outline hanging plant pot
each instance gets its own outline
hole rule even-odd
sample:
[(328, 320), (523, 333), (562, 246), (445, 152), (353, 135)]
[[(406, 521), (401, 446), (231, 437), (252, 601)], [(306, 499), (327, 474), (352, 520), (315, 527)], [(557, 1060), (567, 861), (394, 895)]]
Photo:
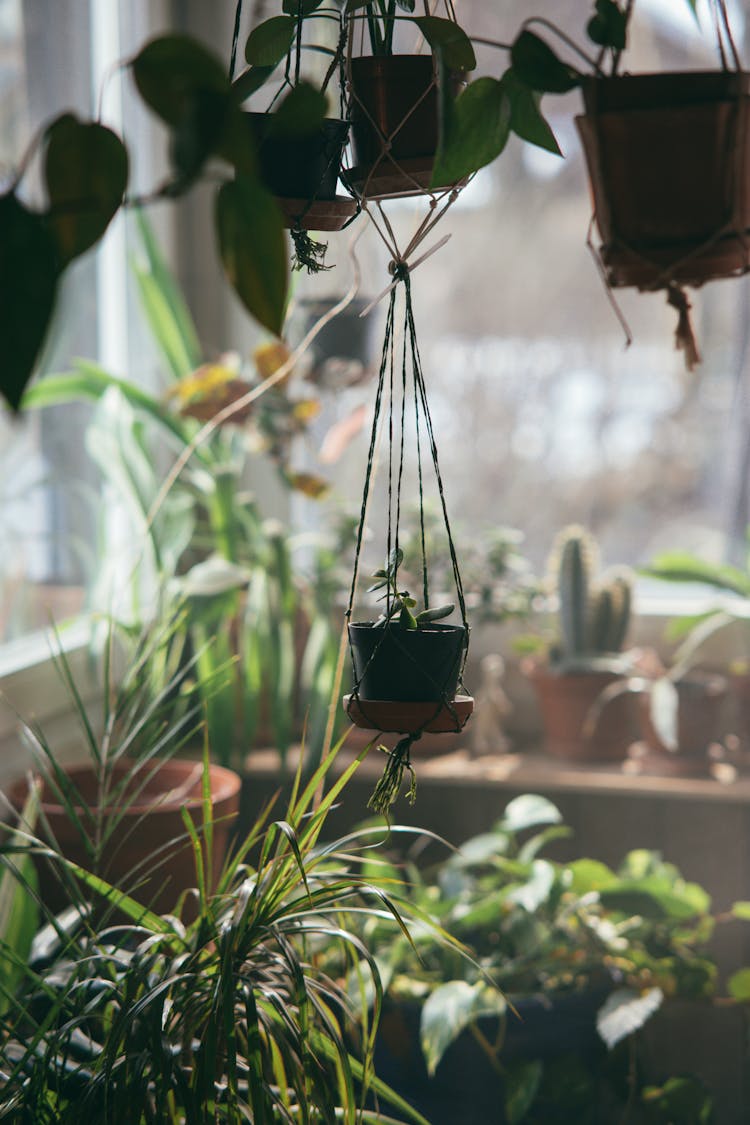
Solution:
[(745, 237), (750, 228), (750, 133), (748, 119), (750, 76), (740, 72), (720, 71), (592, 78), (583, 83), (585, 114), (576, 119), (586, 158), (597, 225), (601, 240), (600, 255), (611, 287), (635, 286), (643, 290), (666, 288), (669, 284), (699, 286), (707, 281), (745, 273), (750, 263)]
[(365, 622), (350, 624), (348, 628), (354, 666), (354, 674), (358, 689), (355, 695), (345, 697), (345, 707), (353, 723), (364, 728), (407, 733), (422, 730), (433, 732), (460, 731), (471, 713), (472, 703), (470, 697), (456, 695), (467, 644), (466, 629), (462, 626), (439, 624), (412, 630), (393, 624), (386, 627)]
[[(351, 59), (351, 75), (352, 165), (347, 178), (356, 191), (369, 199), (393, 198), (423, 193), (430, 187), (433, 164), (438, 145), (438, 91), (435, 79), (433, 57), (429, 55), (364, 56)], [(464, 78), (452, 75), (454, 94), (460, 87)]]
[(298, 137), (276, 135), (271, 128), (273, 115), (265, 113), (246, 113), (245, 116), (257, 147), (261, 177), (266, 186), (274, 193), (290, 227), (297, 226), (303, 229), (326, 231), (339, 230), (356, 211), (356, 201), (348, 196), (337, 196), (337, 184), (350, 123), (337, 119), (326, 119), (318, 132)]

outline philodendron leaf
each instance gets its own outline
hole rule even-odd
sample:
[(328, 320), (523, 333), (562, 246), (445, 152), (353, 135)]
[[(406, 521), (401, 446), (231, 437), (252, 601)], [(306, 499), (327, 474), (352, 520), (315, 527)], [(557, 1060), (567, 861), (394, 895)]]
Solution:
[(227, 277), (247, 310), (265, 327), (276, 335), (280, 335), (284, 320), (288, 281), (288, 266), (282, 215), (273, 197), (257, 182), (239, 178), (222, 185), (217, 195), (215, 215), (220, 254)]
[(469, 84), (453, 103), (447, 98), (443, 103), (443, 119), (440, 143), (432, 171), (432, 185), (442, 185), (458, 182), (493, 160), (504, 150), (509, 134), (511, 122), (511, 102), (501, 81), (488, 77), (482, 77)]
[(543, 1063), (539, 1060), (520, 1060), (507, 1066), (504, 1080), (505, 1096), (505, 1115), (508, 1125), (520, 1125), (533, 1104), (540, 1086), (544, 1068)]
[(290, 91), (273, 114), (269, 116), (269, 135), (283, 137), (292, 139), (311, 135), (321, 128), (327, 112), (327, 97), (322, 91), (308, 83), (302, 81)]
[(597, 1030), (610, 1050), (618, 1043), (634, 1032), (640, 1029), (662, 1004), (664, 997), (661, 989), (655, 987), (642, 992), (627, 988), (618, 989), (611, 993), (597, 1014)]
[(72, 114), (64, 114), (56, 119), (47, 130), (47, 144), (44, 161), (44, 174), (49, 200), (48, 223), (58, 246), (61, 262), (65, 264), (90, 248), (100, 239), (122, 202), (127, 185), (129, 164), (127, 150), (121, 139), (111, 130), (95, 122), (82, 122)]
[(540, 103), (542, 95), (519, 80), (512, 67), (505, 72), (501, 81), (510, 101), (511, 112), (510, 119), (510, 128), (522, 139), (557, 155), (563, 155), (551, 128), (541, 112)]
[(499, 826), (502, 831), (512, 833), (520, 832), (529, 828), (561, 823), (562, 818), (561, 813), (547, 798), (534, 794), (524, 794), (514, 799), (508, 804), (502, 817)]
[(239, 75), (232, 84), (232, 92), (238, 103), (243, 102), (263, 86), (275, 69), (274, 65), (264, 67), (250, 67)]
[(221, 62), (201, 44), (188, 36), (170, 35), (156, 38), (147, 43), (131, 62), (134, 79), (141, 97), (158, 116), (170, 126), (177, 126), (187, 113), (196, 95), (209, 91), (220, 94), (228, 94), (230, 89), (229, 79)]
[(520, 906), (530, 914), (534, 914), (548, 899), (555, 882), (555, 869), (552, 864), (545, 860), (537, 859), (532, 862), (531, 869), (531, 875), (527, 882), (513, 889), (507, 896), (507, 900)]
[(430, 994), (422, 1009), (420, 1025), (420, 1039), (429, 1075), (434, 1074), (446, 1050), (467, 1026), (482, 1017), (491, 1016), (502, 1018), (506, 1012), (507, 1004), (501, 993), (482, 984), (472, 985), (462, 980), (454, 980), (441, 985)]
[(0, 195), (0, 333), (3, 343), (3, 361), (0, 367), (0, 392), (14, 411), (18, 410), (24, 390), (31, 377), (45, 339), (53, 312), (59, 274), (58, 249), (45, 217), (27, 210), (13, 194)]
[(565, 93), (578, 85), (581, 77), (578, 71), (561, 60), (541, 38), (528, 30), (523, 30), (514, 42), (511, 49), (511, 57), (512, 67), (517, 77), (532, 89), (542, 92)]
[(627, 17), (626, 12), (613, 0), (596, 0), (595, 13), (587, 24), (587, 34), (592, 41), (598, 45), (616, 50), (622, 50), (626, 47)]
[(245, 59), (251, 66), (274, 67), (286, 56), (291, 47), (295, 35), (296, 21), (289, 15), (282, 15), (269, 18), (254, 28), (248, 37), (245, 48)]
[(416, 16), (413, 22), (418, 26), (423, 36), (434, 52), (439, 52), (446, 69), (454, 71), (470, 71), (476, 68), (476, 57), (470, 39), (460, 26), (454, 20), (433, 16)]
[(729, 978), (727, 986), (730, 996), (735, 1000), (739, 1002), (750, 1002), (750, 968), (744, 968), (737, 971)]

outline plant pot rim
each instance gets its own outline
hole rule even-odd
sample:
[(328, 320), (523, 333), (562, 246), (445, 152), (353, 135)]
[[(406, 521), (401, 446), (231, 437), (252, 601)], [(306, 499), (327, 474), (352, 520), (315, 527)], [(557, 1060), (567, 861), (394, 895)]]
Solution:
[[(181, 808), (198, 808), (202, 803), (201, 781), (203, 765), (201, 761), (190, 759), (170, 759), (160, 763), (156, 769), (153, 762), (143, 764), (142, 769), (156, 779), (163, 775), (169, 784), (160, 795), (155, 795), (150, 785), (135, 801), (126, 803), (128, 814), (142, 816), (153, 811), (171, 813)], [(209, 767), (211, 782), (211, 798), (214, 805), (230, 800), (240, 791), (242, 780), (236, 772), (212, 762)], [(42, 809), (47, 816), (59, 816), (67, 813), (65, 809), (57, 800), (47, 797), (43, 788), (40, 803)], [(65, 767), (66, 775), (75, 780), (95, 775), (95, 768), (89, 762)], [(122, 775), (132, 769), (132, 763), (122, 761), (115, 764), (113, 773)], [(12, 790), (12, 799), (25, 792), (26, 778), (19, 780)], [(114, 812), (115, 805), (99, 808), (102, 813)], [(76, 803), (75, 808), (77, 812), (85, 811), (84, 806)]]
[[(466, 633), (466, 628), (463, 624), (459, 625), (439, 622), (433, 622), (426, 626), (421, 626), (416, 629), (407, 629), (393, 621), (387, 628), (403, 634), (429, 634)], [(358, 621), (347, 624), (349, 629), (365, 630), (376, 629), (386, 629), (386, 624), (378, 625), (373, 621)]]

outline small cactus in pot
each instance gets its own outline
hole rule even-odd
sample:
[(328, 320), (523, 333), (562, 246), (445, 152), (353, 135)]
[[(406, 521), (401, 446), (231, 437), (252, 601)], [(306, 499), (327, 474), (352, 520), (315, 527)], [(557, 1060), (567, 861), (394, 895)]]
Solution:
[(547, 751), (557, 757), (578, 760), (623, 759), (636, 733), (633, 701), (626, 695), (616, 695), (604, 705), (598, 704), (603, 692), (630, 672), (630, 658), (623, 652), (631, 619), (632, 581), (628, 571), (622, 568), (600, 574), (599, 548), (592, 534), (579, 525), (570, 525), (558, 533), (547, 568), (558, 599), (558, 623), (556, 639), (546, 647), (546, 661), (535, 660), (526, 668), (537, 692)]
[(622, 654), (630, 623), (632, 598), (632, 579), (624, 568), (599, 577), (599, 549), (594, 537), (582, 526), (572, 525), (559, 532), (550, 558), (549, 569), (554, 580), (559, 602), (559, 639), (549, 648), (549, 663), (558, 672), (623, 671), (625, 664)]

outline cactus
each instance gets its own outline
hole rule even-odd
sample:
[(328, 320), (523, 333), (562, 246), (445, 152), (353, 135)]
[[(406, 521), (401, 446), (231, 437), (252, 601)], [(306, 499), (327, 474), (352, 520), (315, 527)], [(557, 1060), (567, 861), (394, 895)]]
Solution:
[(598, 546), (592, 535), (583, 527), (572, 525), (559, 532), (551, 557), (549, 569), (556, 585), (559, 599), (560, 639), (549, 655), (557, 666), (584, 668), (601, 665), (602, 660), (622, 652), (630, 619), (632, 583), (628, 573), (622, 570), (597, 579), (599, 560)]

